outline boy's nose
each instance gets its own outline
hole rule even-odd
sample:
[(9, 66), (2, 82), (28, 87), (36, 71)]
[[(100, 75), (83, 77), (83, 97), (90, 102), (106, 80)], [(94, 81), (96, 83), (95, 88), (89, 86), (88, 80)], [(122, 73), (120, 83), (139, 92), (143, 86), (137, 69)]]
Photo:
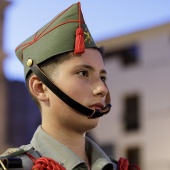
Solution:
[(93, 91), (93, 95), (96, 96), (105, 97), (108, 92), (108, 89), (104, 82), (101, 80), (97, 82), (99, 83), (96, 84), (96, 86)]

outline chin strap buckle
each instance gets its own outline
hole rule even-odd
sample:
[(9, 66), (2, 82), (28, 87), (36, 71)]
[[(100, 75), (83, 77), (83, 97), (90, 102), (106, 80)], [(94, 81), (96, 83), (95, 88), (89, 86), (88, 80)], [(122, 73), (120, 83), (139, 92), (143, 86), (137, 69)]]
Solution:
[(96, 110), (94, 109), (92, 114), (90, 116), (86, 116), (89, 118), (87, 119), (91, 119), (95, 113)]

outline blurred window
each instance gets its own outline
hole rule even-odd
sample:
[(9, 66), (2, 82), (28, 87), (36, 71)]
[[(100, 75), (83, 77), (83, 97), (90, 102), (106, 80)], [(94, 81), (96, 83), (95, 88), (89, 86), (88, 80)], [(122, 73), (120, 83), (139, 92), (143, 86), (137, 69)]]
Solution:
[(140, 149), (137, 147), (133, 147), (135, 148), (128, 148), (126, 151), (127, 158), (130, 164), (135, 164), (139, 166), (140, 166)]
[(131, 45), (131, 46), (120, 48), (122, 49), (107, 51), (105, 54), (106, 58), (110, 58), (110, 57), (119, 59), (121, 63), (124, 67), (127, 67), (138, 64), (139, 60), (139, 49), (137, 45)]
[(140, 126), (139, 117), (139, 110), (140, 112), (139, 103), (139, 96), (137, 95), (129, 95), (125, 97), (124, 101), (123, 105), (124, 103), (124, 120), (125, 130), (127, 131), (131, 131), (138, 130)]
[(124, 49), (123, 48), (121, 52), (120, 53), (121, 58), (121, 62), (123, 65), (124, 66), (130, 66), (134, 64), (137, 64), (139, 60), (138, 54), (138, 50), (137, 46), (131, 46), (131, 47)]

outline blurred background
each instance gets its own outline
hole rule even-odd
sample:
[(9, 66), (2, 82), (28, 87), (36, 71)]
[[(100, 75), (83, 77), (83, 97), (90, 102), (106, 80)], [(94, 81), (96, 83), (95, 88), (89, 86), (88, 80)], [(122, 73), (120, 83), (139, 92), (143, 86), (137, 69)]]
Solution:
[[(109, 0), (105, 1), (89, 0), (80, 0), (85, 20), (94, 39), (99, 46), (104, 46), (106, 54), (105, 57), (105, 63), (108, 74), (108, 84), (112, 98), (112, 109), (110, 113), (102, 118), (99, 125), (96, 129), (87, 134), (100, 145), (108, 155), (112, 155), (114, 158), (125, 157), (129, 159), (131, 163), (136, 163), (140, 165), (141, 169), (148, 170), (152, 169), (157, 170), (170, 170), (170, 89), (170, 9), (170, 0), (155, 1), (153, 0), (134, 1), (136, 0), (121, 1)], [(22, 64), (18, 60), (15, 55), (15, 47), (34, 33), (53, 18), (60, 12), (77, 1), (73, 0), (66, 1), (40, 0), (13, 0), (9, 1), (5, 0), (0, 0), (0, 101), (0, 154), (9, 147), (17, 147), (23, 144), (28, 144), (36, 128), (41, 122), (40, 114), (38, 109), (33, 102), (27, 91), (24, 81), (24, 76)]]

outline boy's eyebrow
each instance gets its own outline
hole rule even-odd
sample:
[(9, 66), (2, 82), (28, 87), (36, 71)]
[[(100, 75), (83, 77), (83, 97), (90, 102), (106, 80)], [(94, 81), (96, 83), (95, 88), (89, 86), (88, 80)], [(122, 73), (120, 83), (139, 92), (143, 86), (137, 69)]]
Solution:
[[(84, 65), (79, 65), (75, 67), (81, 67), (79, 66), (84, 67), (90, 70), (95, 71), (95, 68), (87, 64), (82, 64)], [(104, 69), (103, 69), (99, 72), (102, 74), (107, 74), (107, 71)]]

